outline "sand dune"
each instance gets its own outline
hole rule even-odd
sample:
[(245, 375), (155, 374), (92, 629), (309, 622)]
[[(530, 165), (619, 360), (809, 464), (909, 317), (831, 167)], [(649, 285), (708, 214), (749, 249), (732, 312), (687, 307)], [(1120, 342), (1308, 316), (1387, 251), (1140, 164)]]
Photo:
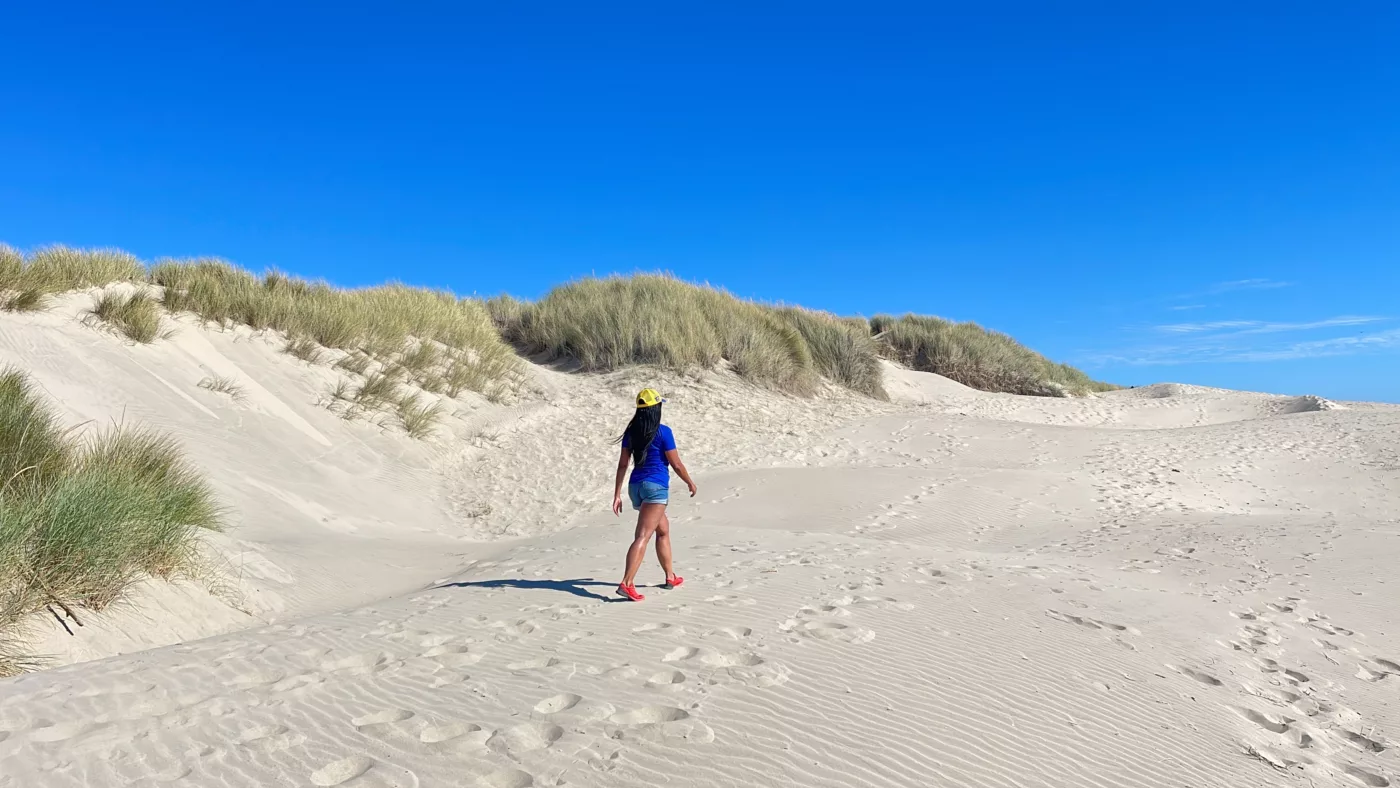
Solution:
[[(1400, 645), (1394, 584), (1400, 541), (1400, 409), (1162, 384), (1074, 401), (984, 394), (932, 375), (887, 368), (891, 404), (830, 392), (812, 401), (771, 396), (722, 371), (695, 379), (637, 371), (585, 377), (537, 367), (522, 401), (502, 407), (464, 399), (438, 442), (424, 444), (331, 414), (315, 402), (335, 373), (290, 359), (265, 337), (186, 326), (172, 341), (131, 348), (57, 313), (0, 322), (0, 360), (26, 367), (75, 417), (103, 420), (122, 414), (178, 433), (237, 513), (237, 529), (215, 546), (234, 575), (218, 595), (198, 583), (157, 587), (73, 637), (51, 632), (43, 642), (72, 664), (0, 683), (0, 786), (257, 785), (431, 786), (1387, 786), (1400, 779)], [(682, 588), (645, 588), (641, 605), (611, 601), (631, 523), (605, 512), (612, 463), (629, 396), (644, 381), (668, 391), (667, 415), (702, 491), (672, 505)], [(249, 381), (242, 403), (196, 387), (211, 372)], [(80, 662), (165, 641), (165, 647)], [(650, 587), (662, 578), (653, 565), (640, 578)]]

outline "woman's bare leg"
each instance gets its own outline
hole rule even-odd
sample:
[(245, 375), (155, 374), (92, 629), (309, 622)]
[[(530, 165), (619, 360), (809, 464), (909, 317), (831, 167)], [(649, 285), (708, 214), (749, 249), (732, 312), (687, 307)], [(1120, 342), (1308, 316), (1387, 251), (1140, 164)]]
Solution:
[(668, 584), (675, 576), (672, 564), (672, 547), (670, 538), (669, 519), (667, 514), (663, 511), (656, 533), (656, 542), (655, 547), (657, 556), (665, 574), (665, 578)]
[(633, 585), (646, 551), (647, 544), (665, 516), (665, 504), (644, 503), (641, 507), (635, 532), (634, 540), (628, 550), (624, 577), (621, 585), (628, 586)]

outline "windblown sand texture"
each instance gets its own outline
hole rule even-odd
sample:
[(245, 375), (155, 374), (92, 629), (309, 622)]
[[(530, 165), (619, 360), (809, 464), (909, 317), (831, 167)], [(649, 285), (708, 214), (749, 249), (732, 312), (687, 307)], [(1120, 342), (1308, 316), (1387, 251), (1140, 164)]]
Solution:
[[(317, 403), (338, 372), (287, 357), (272, 338), (182, 324), (173, 338), (135, 348), (75, 320), (85, 296), (46, 314), (0, 317), (0, 361), (25, 368), (74, 420), (135, 420), (176, 434), (230, 506), (232, 530), (210, 542), (220, 580), (149, 585), (124, 609), (94, 616), (73, 636), (38, 620), (39, 648), (69, 665), (0, 682), (0, 786), (658, 786), (1386, 786), (1400, 782), (1400, 408), (1159, 384), (1082, 400), (981, 394), (933, 375), (886, 368), (891, 404), (832, 391), (811, 401), (768, 395), (722, 370), (697, 379), (635, 371), (584, 377), (535, 366), (521, 401), (503, 407), (464, 397), (430, 443), (337, 416)], [(644, 604), (611, 601), (634, 520), (606, 512), (616, 447), (630, 396), (644, 383), (668, 393), (667, 415), (702, 493), (671, 506), (681, 589), (643, 588)], [(246, 390), (241, 401), (197, 385), (210, 374), (236, 378)], [(639, 578), (649, 587), (662, 580), (654, 561)]]

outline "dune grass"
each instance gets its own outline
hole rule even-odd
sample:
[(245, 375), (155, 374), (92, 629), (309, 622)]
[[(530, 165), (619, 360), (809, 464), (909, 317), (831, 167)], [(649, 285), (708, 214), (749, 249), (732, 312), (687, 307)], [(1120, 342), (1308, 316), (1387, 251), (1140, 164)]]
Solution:
[(24, 312), (40, 310), (44, 307), (46, 292), (31, 285), (27, 280), (25, 274), (25, 261), (23, 255), (8, 245), (0, 244), (0, 311)]
[(886, 355), (914, 369), (936, 373), (979, 390), (1043, 396), (1069, 396), (1109, 390), (1117, 387), (1096, 381), (1074, 367), (1053, 362), (1002, 333), (988, 330), (972, 322), (957, 323), (939, 318), (910, 314), (898, 318), (882, 315), (871, 319), (871, 327), (881, 348)]
[(40, 249), (29, 256), (25, 269), (26, 281), (30, 286), (40, 288), (49, 293), (56, 293), (126, 281), (143, 281), (147, 273), (140, 260), (131, 254), (115, 249), (77, 249), (58, 245)]
[(431, 436), (440, 422), (444, 412), (441, 403), (424, 403), (420, 394), (409, 394), (400, 398), (397, 404), (397, 412), (402, 427), (409, 436), (420, 440)]
[(94, 306), (89, 313), (91, 317), (106, 324), (115, 331), (138, 343), (149, 344), (160, 336), (160, 311), (157, 303), (147, 291), (139, 290), (133, 293), (105, 292), (95, 297)]
[(201, 259), (188, 261), (162, 260), (151, 268), (151, 281), (165, 287), (164, 306), (174, 312), (193, 312), (201, 318), (227, 326), (241, 324), (252, 328), (284, 331), (298, 349), (309, 349), (308, 343), (347, 351), (368, 369), (370, 360), (392, 361), (409, 366), (411, 376), (426, 378), (454, 366), (473, 370), (467, 377), (471, 389), (492, 398), (506, 395), (519, 383), (519, 360), (500, 336), (482, 303), (448, 293), (394, 284), (357, 290), (342, 290), (272, 272), (261, 278), (219, 260)]
[(936, 372), (978, 389), (1045, 396), (1066, 396), (1112, 389), (1071, 366), (1053, 363), (1004, 334), (963, 323), (922, 316), (862, 318), (838, 316), (798, 307), (772, 306), (741, 300), (723, 291), (660, 275), (638, 275), (629, 277), (587, 278), (554, 289), (533, 305), (503, 295), (484, 303), (501, 334), (529, 352), (576, 359), (585, 370), (611, 370), (631, 365), (650, 364), (678, 370), (707, 369), (726, 359), (738, 374), (759, 385), (796, 394), (810, 394), (822, 378), (875, 398), (884, 398), (880, 357), (893, 358), (917, 369)]
[(690, 284), (668, 276), (639, 275), (580, 280), (557, 288), (513, 318), (502, 305), (510, 303), (498, 298), (492, 311), (505, 326), (505, 332), (534, 352), (576, 359), (586, 371), (604, 371), (637, 364), (649, 364), (677, 370), (712, 368), (722, 360), (728, 360), (740, 375), (762, 385), (800, 395), (813, 392), (819, 377), (806, 340), (798, 329), (770, 308), (744, 301), (720, 290)]
[[(272, 271), (260, 277), (219, 259), (161, 260), (146, 271), (135, 257), (116, 250), (49, 247), (26, 257), (0, 245), (0, 310), (42, 310), (50, 295), (64, 290), (144, 278), (164, 288), (162, 303), (171, 312), (191, 312), (212, 323), (286, 332), (286, 352), (314, 364), (327, 348), (345, 351), (334, 366), (362, 377), (381, 375), (393, 365), (395, 381), (455, 397), (471, 390), (497, 400), (519, 388), (522, 370), (511, 343), (528, 352), (576, 359), (584, 371), (605, 371), (633, 365), (654, 365), (677, 370), (710, 369), (723, 362), (757, 385), (798, 395), (815, 393), (823, 379), (873, 397), (884, 398), (879, 360), (882, 356), (986, 390), (1053, 396), (1113, 389), (1068, 365), (1054, 363), (1003, 334), (974, 325), (918, 315), (865, 319), (744, 301), (721, 290), (659, 275), (583, 279), (555, 288), (535, 304), (504, 295), (486, 300), (460, 299), (450, 293), (398, 285), (346, 290)], [(145, 299), (105, 296), (97, 311), (138, 342), (155, 330)], [(390, 409), (398, 392), (376, 397), (372, 391), (384, 381), (368, 381), (370, 394), (351, 398), (352, 411), (372, 406)]]
[(147, 272), (138, 258), (125, 252), (113, 249), (76, 249), (60, 245), (42, 248), (26, 257), (11, 247), (0, 245), (0, 311), (41, 311), (49, 302), (49, 295), (124, 281), (143, 282)]
[(244, 400), (246, 391), (234, 378), (221, 376), (211, 376), (201, 380), (197, 385), (201, 388), (217, 393), (222, 393), (237, 401)]
[(314, 341), (307, 337), (295, 337), (287, 340), (283, 348), (284, 352), (310, 364), (314, 364), (320, 361), (324, 356), (324, 350)]
[(115, 602), (140, 578), (151, 576), (168, 578), (192, 567), (200, 531), (221, 529), (221, 517), (210, 488), (170, 438), (141, 429), (113, 428), (80, 440), (61, 428), (57, 419), (21, 372), (0, 370), (0, 673), (22, 669), (13, 645), (24, 616), (52, 605), (67, 610), (77, 607), (100, 609)]
[(883, 374), (876, 345), (872, 338), (866, 321), (860, 318), (842, 318), (827, 313), (796, 307), (786, 307), (775, 310), (778, 317), (796, 329), (805, 341), (816, 369), (822, 376), (837, 384), (866, 395), (881, 399), (888, 398), (883, 386)]

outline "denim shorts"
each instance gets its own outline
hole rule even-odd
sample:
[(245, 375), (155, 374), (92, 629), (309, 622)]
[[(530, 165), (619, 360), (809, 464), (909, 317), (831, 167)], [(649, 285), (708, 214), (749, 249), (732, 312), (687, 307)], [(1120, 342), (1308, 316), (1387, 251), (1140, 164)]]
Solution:
[(666, 505), (669, 500), (669, 486), (647, 481), (642, 482), (629, 484), (629, 493), (633, 508), (639, 510), (643, 503)]

